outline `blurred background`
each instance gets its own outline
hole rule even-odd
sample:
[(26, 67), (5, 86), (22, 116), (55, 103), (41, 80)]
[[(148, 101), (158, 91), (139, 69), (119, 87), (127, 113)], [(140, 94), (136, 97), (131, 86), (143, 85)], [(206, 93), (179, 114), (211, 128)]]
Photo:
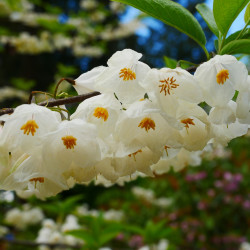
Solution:
[[(72, 230), (84, 225), (89, 225), (89, 236), (76, 235), (84, 240), (86, 249), (96, 249), (106, 246), (112, 249), (138, 249), (144, 245), (151, 246), (147, 249), (241, 249), (248, 246), (241, 243), (250, 241), (250, 171), (250, 138), (246, 136), (232, 141), (227, 149), (221, 148), (207, 154), (199, 167), (188, 167), (179, 172), (170, 171), (168, 174), (151, 179), (142, 178), (126, 184), (107, 188), (91, 185), (87, 187), (78, 186), (44, 202), (33, 198), (24, 200), (9, 192), (0, 192), (0, 226), (0, 249), (31, 249), (36, 247), (25, 244), (15, 245), (6, 242), (17, 239), (32, 240), (38, 239), (40, 228), (55, 227), (55, 236), (50, 242), (54, 243), (77, 244), (74, 240), (66, 241), (61, 225), (66, 223), (69, 214), (76, 216), (77, 223), (69, 222), (75, 225)], [(0, 107), (14, 107), (27, 102), (30, 92), (34, 90), (53, 92), (56, 84), (62, 77), (76, 78), (81, 74), (99, 65), (105, 65), (112, 54), (125, 48), (130, 48), (143, 54), (142, 61), (153, 67), (165, 67), (164, 56), (179, 60), (187, 60), (198, 64), (205, 60), (205, 55), (199, 46), (185, 35), (155, 19), (151, 18), (131, 7), (107, 0), (0, 0)], [(177, 1), (192, 12), (205, 30), (206, 34), (208, 52), (214, 51), (214, 37), (195, 8), (196, 4), (205, 2), (197, 0)], [(34, 206), (42, 210), (34, 214), (33, 222), (23, 219), (25, 212), (30, 214)], [(66, 82), (61, 90), (76, 95), (76, 93)], [(244, 27), (239, 18), (230, 33)], [(8, 219), (7, 214), (15, 207), (15, 219)], [(249, 68), (249, 57), (242, 58)], [(51, 218), (54, 222), (46, 223), (45, 218)], [(104, 239), (96, 243), (96, 237)], [(212, 1), (207, 2), (212, 8)], [(126, 228), (120, 228), (125, 224)]]

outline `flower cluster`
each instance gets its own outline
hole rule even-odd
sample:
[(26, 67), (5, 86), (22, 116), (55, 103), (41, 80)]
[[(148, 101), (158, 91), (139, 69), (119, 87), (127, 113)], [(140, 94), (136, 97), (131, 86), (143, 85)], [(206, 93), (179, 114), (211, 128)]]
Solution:
[[(51, 196), (71, 187), (76, 183), (85, 184), (93, 181), (107, 185), (132, 178), (140, 173), (150, 176), (167, 172), (171, 166), (177, 171), (190, 164), (196, 165), (200, 163), (201, 153), (212, 143), (225, 145), (232, 139), (247, 133), (250, 120), (250, 79), (245, 65), (232, 56), (227, 55), (215, 57), (199, 66), (193, 75), (181, 68), (172, 69), (168, 68), (152, 69), (147, 65), (139, 61), (142, 55), (129, 49), (117, 52), (107, 61), (108, 66), (99, 66), (76, 78), (74, 86), (79, 95), (93, 91), (98, 91), (102, 94), (83, 101), (68, 120), (63, 120), (64, 115), (41, 106), (35, 104), (18, 106), (12, 115), (7, 115), (0, 118), (6, 122), (0, 131), (0, 188), (7, 190), (17, 190), (24, 193), (33, 194), (41, 198)], [(206, 108), (208, 113), (199, 104), (204, 102), (208, 104)], [(238, 96), (236, 101), (232, 100), (236, 92)]]

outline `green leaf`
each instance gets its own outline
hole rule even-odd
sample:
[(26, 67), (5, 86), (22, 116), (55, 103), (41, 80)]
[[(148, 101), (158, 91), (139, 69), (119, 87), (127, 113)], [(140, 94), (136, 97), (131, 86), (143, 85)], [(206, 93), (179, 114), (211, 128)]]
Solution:
[(198, 43), (204, 50), (208, 55), (208, 53), (205, 47), (206, 42), (206, 38), (204, 33), (199, 23), (195, 18), (189, 11), (179, 4), (170, 0), (113, 0), (119, 2), (130, 5), (144, 12), (153, 17), (158, 19), (184, 33), (190, 37)]
[(175, 69), (177, 64), (177, 60), (170, 58), (166, 56), (163, 57), (165, 64), (168, 68)]
[(222, 48), (220, 54), (250, 54), (250, 39), (242, 39), (240, 40), (235, 40), (230, 42)]
[(250, 18), (250, 3), (249, 3), (246, 9), (244, 16), (244, 20), (246, 24), (249, 22)]
[(236, 38), (241, 39), (250, 39), (250, 28), (248, 28), (239, 36), (241, 37), (238, 37), (241, 32), (241, 30), (238, 31), (230, 35), (225, 41), (224, 45), (225, 45), (230, 42), (236, 39)]
[(223, 36), (227, 36), (226, 35), (233, 22), (248, 3), (250, 1), (248, 0), (214, 0), (213, 6), (213, 10), (215, 21), (217, 25)]
[(207, 24), (210, 30), (218, 37), (219, 37), (219, 31), (217, 26), (211, 9), (204, 3), (200, 4), (198, 4), (197, 3), (196, 8), (200, 14)]
[(95, 244), (95, 240), (93, 236), (90, 234), (92, 233), (82, 229), (77, 229), (75, 230), (71, 230), (64, 233), (70, 235), (71, 235), (75, 237), (76, 238), (82, 239), (82, 240), (86, 241), (87, 244), (93, 245)]

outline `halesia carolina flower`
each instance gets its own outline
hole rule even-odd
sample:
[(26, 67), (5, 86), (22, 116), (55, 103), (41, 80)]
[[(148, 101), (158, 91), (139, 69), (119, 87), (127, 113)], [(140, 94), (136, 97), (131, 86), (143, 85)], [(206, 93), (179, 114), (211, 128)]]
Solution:
[(95, 85), (95, 81), (98, 76), (107, 68), (103, 66), (98, 66), (87, 72), (82, 74), (76, 79), (75, 78), (75, 83), (73, 86), (76, 90), (79, 95), (94, 91), (96, 91)]
[(212, 106), (212, 107), (217, 106), (221, 107), (226, 105), (232, 98), (234, 96), (235, 90), (245, 89), (248, 73), (246, 67), (243, 63), (238, 61), (235, 57), (228, 55), (216, 55), (215, 57), (204, 63), (199, 66), (196, 71), (194, 75), (201, 87), (204, 95), (205, 102)]
[(24, 104), (16, 108), (14, 112), (6, 121), (4, 125), (0, 142), (1, 145), (9, 145), (9, 150), (12, 152), (20, 148), (26, 153), (31, 152), (38, 147), (42, 148), (42, 143), (44, 135), (54, 130), (58, 125), (61, 120), (59, 113), (52, 111), (47, 108), (33, 104)]
[(176, 113), (175, 113), (179, 105), (179, 100), (182, 100), (193, 103), (199, 103), (203, 101), (202, 91), (198, 83), (192, 75), (186, 71), (180, 68), (173, 69), (165, 68), (159, 69), (151, 69), (144, 80), (141, 84), (146, 90), (150, 98), (151, 95), (155, 96), (163, 110), (169, 115), (175, 117)]
[(136, 100), (143, 98), (145, 91), (139, 84), (144, 78), (146, 74), (149, 70), (149, 66), (143, 63), (138, 61), (142, 55), (130, 49), (124, 49), (123, 51), (119, 51), (114, 54), (107, 62), (108, 66), (106, 70), (101, 73), (96, 80), (96, 84), (95, 86), (98, 91), (102, 93), (115, 93), (119, 100), (126, 107)]
[(33, 156), (28, 158), (15, 168), (10, 173), (3, 181), (0, 186), (1, 189), (8, 190), (23, 191), (23, 195), (26, 192), (34, 194), (37, 198), (44, 199), (50, 196), (53, 196), (62, 191), (69, 188), (68, 187), (65, 180), (59, 175), (55, 175), (55, 172), (51, 171), (47, 171), (46, 166), (41, 156), (37, 154), (36, 158)]
[(128, 147), (133, 147), (137, 146), (139, 150), (144, 147), (147, 147), (154, 152), (158, 152), (163, 146), (167, 144), (168, 141), (172, 141), (172, 144), (177, 144), (179, 138), (178, 134), (179, 132), (171, 127), (170, 126), (162, 115), (160, 110), (153, 105), (149, 100), (145, 99), (145, 100), (134, 103), (125, 111), (120, 116), (116, 125), (115, 132), (115, 140), (119, 141)]
[(250, 124), (250, 76), (248, 76), (247, 81), (247, 87), (245, 90), (241, 91), (239, 91), (236, 102), (237, 104), (236, 115), (240, 122), (246, 124)]
[(214, 124), (230, 124), (236, 121), (236, 108), (237, 104), (233, 101), (229, 101), (229, 102), (226, 106), (220, 107), (214, 107), (210, 110), (208, 119), (209, 119), (210, 122)]
[(81, 119), (89, 123), (96, 125), (98, 131), (98, 135), (102, 138), (108, 137), (113, 133), (113, 129), (115, 126), (117, 120), (122, 108), (120, 103), (113, 94), (103, 94), (86, 100), (80, 104), (74, 114), (71, 115), (71, 120), (76, 118)]
[(215, 124), (211, 124), (211, 137), (213, 138), (212, 141), (215, 144), (220, 144), (224, 146), (228, 146), (226, 145), (233, 139), (237, 137), (239, 137), (246, 134), (248, 130), (249, 125), (247, 124), (240, 124), (237, 118), (235, 122), (228, 125), (224, 124), (217, 125)]
[(195, 151), (191, 152), (183, 148), (173, 157), (171, 158), (168, 157), (164, 154), (162, 158), (155, 164), (151, 167), (155, 174), (162, 174), (167, 173), (172, 167), (175, 172), (176, 172), (181, 170), (189, 165), (192, 166), (196, 166), (200, 165), (201, 161), (201, 157), (202, 151)]
[(56, 130), (46, 135), (46, 137), (44, 138), (42, 155), (47, 166), (47, 168), (54, 168), (55, 173), (59, 174), (70, 170), (71, 165), (75, 167), (76, 166), (85, 170), (86, 174), (101, 158), (100, 148), (96, 138), (97, 134), (95, 126), (87, 123), (79, 119), (75, 119), (71, 121), (62, 121)]

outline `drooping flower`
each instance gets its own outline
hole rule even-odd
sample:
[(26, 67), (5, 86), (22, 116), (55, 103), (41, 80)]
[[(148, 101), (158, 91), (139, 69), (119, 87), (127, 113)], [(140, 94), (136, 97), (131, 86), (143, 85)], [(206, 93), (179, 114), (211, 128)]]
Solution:
[(74, 118), (81, 119), (92, 124), (96, 125), (98, 131), (98, 135), (103, 138), (110, 136), (113, 132), (113, 129), (121, 111), (121, 105), (119, 101), (118, 101), (113, 94), (103, 94), (98, 96), (88, 99), (80, 104), (75, 112), (71, 116), (72, 121)]
[(144, 80), (141, 84), (146, 90), (148, 94), (150, 99), (155, 97), (159, 104), (162, 109), (170, 116), (175, 117), (176, 115), (176, 110), (178, 109), (180, 100), (184, 100), (188, 102), (195, 103), (199, 103), (203, 101), (203, 98), (201, 89), (194, 77), (186, 71), (180, 68), (173, 69), (165, 68), (159, 69), (151, 69)]
[[(79, 168), (83, 170), (87, 176), (87, 174), (101, 158), (100, 148), (97, 139), (96, 129), (94, 125), (87, 123), (82, 120), (78, 119), (73, 119), (75, 120), (61, 122), (56, 130), (46, 135), (44, 139), (43, 145), (42, 156), (47, 167), (45, 168), (53, 168), (55, 174), (63, 174), (63, 172), (71, 171), (71, 168)], [(92, 175), (88, 178), (92, 179), (94, 177)], [(77, 175), (77, 171), (73, 173)]]
[(145, 91), (138, 83), (144, 80), (146, 73), (150, 70), (149, 66), (144, 63), (138, 61), (142, 55), (130, 49), (125, 49), (122, 51), (118, 51), (107, 61), (108, 67), (97, 77), (95, 88), (102, 93), (115, 93), (119, 100), (123, 105), (128, 106), (133, 102), (144, 97)]
[(42, 147), (42, 142), (44, 135), (54, 130), (58, 125), (61, 120), (59, 113), (52, 111), (47, 108), (33, 104), (24, 104), (16, 108), (14, 112), (5, 122), (3, 129), (2, 135), (0, 139), (0, 145), (9, 145), (8, 147), (11, 152), (13, 152), (19, 148), (26, 153), (30, 153), (38, 147)]
[(245, 65), (234, 57), (230, 55), (216, 55), (215, 57), (204, 63), (199, 66), (196, 71), (194, 75), (201, 87), (203, 92), (205, 101), (212, 107), (217, 106), (226, 106), (227, 104), (232, 98), (234, 96), (235, 90), (240, 90), (245, 88), (248, 72)]

